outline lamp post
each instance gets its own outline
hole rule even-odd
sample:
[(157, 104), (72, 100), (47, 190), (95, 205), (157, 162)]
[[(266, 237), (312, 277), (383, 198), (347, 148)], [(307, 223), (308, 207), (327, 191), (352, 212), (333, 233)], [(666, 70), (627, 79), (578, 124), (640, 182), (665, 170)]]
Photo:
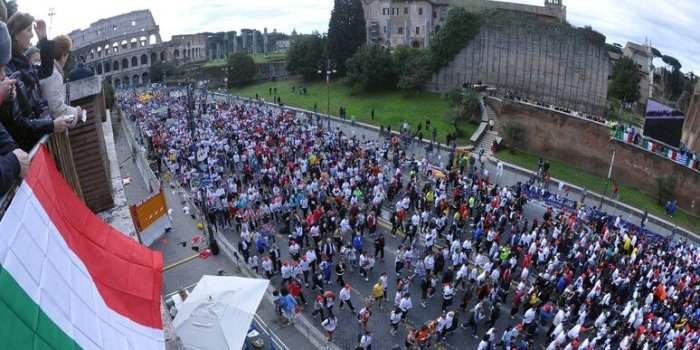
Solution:
[[(330, 127), (331, 122), (330, 115), (330, 79), (332, 74), (336, 74), (337, 70), (333, 68), (331, 60), (327, 58), (325, 65), (325, 69), (327, 89), (327, 126), (330, 131), (331, 125)], [(324, 69), (322, 65), (317, 74), (324, 74)]]
[(598, 208), (599, 212), (602, 208), (604, 198), (607, 194), (608, 187), (611, 181), (612, 170), (613, 168), (616, 150), (615, 144), (614, 143), (615, 141), (611, 139), (613, 143), (611, 150), (612, 150), (612, 154), (610, 162), (609, 169), (605, 185), (603, 194), (601, 197), (600, 202)]

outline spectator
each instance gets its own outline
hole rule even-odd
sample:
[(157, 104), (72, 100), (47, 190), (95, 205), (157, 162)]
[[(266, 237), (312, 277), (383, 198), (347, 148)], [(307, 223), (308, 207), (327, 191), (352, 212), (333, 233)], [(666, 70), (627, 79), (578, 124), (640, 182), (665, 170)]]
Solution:
[(64, 115), (53, 119), (47, 116), (42, 116), (43, 112), (39, 78), (51, 76), (53, 70), (52, 53), (53, 44), (46, 39), (46, 24), (42, 21), (38, 21), (35, 27), (39, 40), (38, 44), (41, 51), (42, 61), (41, 68), (37, 70), (23, 53), (30, 45), (30, 41), (33, 36), (32, 29), (33, 17), (24, 13), (17, 13), (9, 19), (7, 27), (12, 39), (12, 57), (6, 68), (11, 76), (17, 76), (16, 96), (13, 100), (14, 104), (6, 103), (0, 112), (0, 120), (23, 150), (28, 151), (33, 145), (37, 143), (41, 136), (47, 133), (64, 131), (70, 125)]
[[(0, 123), (0, 196), (4, 194), (14, 183), (17, 178), (26, 174), (29, 166), (29, 162), (27, 154), (18, 147), (10, 135)], [(13, 94), (15, 87), (15, 80), (6, 78), (4, 73), (6, 64), (10, 61), (11, 55), (11, 40), (6, 25), (0, 22), (0, 105), (4, 105), (7, 100)]]
[(80, 56), (77, 63), (75, 68), (70, 72), (69, 77), (69, 81), (76, 81), (90, 77), (95, 75), (94, 71), (85, 64), (86, 60), (84, 56)]
[(73, 116), (72, 127), (80, 118), (82, 111), (80, 107), (71, 107), (65, 103), (66, 98), (65, 94), (66, 90), (64, 86), (64, 74), (63, 70), (69, 57), (72, 46), (72, 40), (66, 35), (62, 35), (54, 38), (54, 47), (53, 56), (55, 56), (53, 73), (48, 78), (40, 80), (41, 90), (44, 98), (46, 99), (50, 113), (55, 116)]

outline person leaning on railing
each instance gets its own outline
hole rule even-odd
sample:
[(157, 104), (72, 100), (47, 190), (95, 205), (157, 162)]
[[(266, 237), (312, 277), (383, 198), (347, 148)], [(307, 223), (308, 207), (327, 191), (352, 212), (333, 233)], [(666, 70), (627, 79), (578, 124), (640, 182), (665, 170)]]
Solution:
[(53, 42), (46, 39), (46, 24), (42, 21), (37, 21), (34, 28), (39, 38), (38, 44), (41, 54), (41, 67), (35, 67), (23, 53), (30, 47), (30, 41), (33, 36), (32, 29), (34, 18), (29, 14), (17, 12), (8, 20), (7, 27), (12, 39), (12, 57), (6, 68), (9, 76), (17, 79), (14, 97), (0, 109), (0, 120), (23, 150), (28, 151), (33, 147), (44, 134), (64, 132), (69, 126), (69, 120), (64, 116), (58, 116), (54, 119), (50, 116), (44, 113), (43, 102), (39, 80), (50, 76), (53, 72)]
[[(29, 166), (28, 154), (19, 148), (5, 128), (0, 123), (0, 197), (9, 190), (19, 176), (24, 176)], [(0, 21), (0, 106), (4, 105), (9, 97), (14, 93), (14, 88), (15, 81), (5, 77), (5, 65), (10, 61), (11, 55), (11, 43), (9, 33), (5, 24)]]
[(44, 99), (47, 101), (50, 114), (56, 116), (63, 116), (70, 115), (74, 116), (71, 126), (74, 126), (82, 112), (80, 107), (71, 107), (65, 103), (66, 97), (66, 92), (64, 84), (64, 67), (68, 59), (72, 45), (71, 39), (66, 35), (61, 35), (54, 38), (53, 52), (54, 62), (53, 72), (49, 77), (40, 80), (41, 91)]

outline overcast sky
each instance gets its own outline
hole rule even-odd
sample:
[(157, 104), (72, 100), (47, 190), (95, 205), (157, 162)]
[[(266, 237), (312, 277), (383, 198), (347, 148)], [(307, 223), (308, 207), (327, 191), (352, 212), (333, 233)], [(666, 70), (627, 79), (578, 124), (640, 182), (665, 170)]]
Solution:
[[(78, 28), (84, 29), (97, 20), (139, 9), (150, 8), (160, 28), (163, 39), (168, 40), (171, 35), (210, 31), (239, 30), (243, 28), (267, 28), (289, 33), (293, 29), (305, 33), (315, 30), (326, 32), (333, 0), (183, 0), (173, 1), (123, 0), (115, 1), (85, 0), (18, 0), (21, 11), (26, 11), (39, 18), (48, 18), (48, 9), (54, 7), (55, 13), (51, 34), (66, 33)], [(606, 36), (608, 41), (623, 44), (628, 41), (643, 43), (646, 38), (663, 53), (676, 57), (683, 65), (683, 71), (693, 70), (700, 75), (700, 7), (697, 0), (564, 0), (568, 13), (568, 21), (577, 26), (589, 25)], [(544, 0), (511, 0), (520, 3), (543, 4)]]

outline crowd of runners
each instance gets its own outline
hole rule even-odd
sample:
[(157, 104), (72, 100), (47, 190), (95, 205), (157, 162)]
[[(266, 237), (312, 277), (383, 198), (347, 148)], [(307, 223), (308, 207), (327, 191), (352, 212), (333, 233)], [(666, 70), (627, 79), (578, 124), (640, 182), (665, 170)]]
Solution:
[[(700, 250), (695, 245), (654, 238), (610, 221), (593, 211), (547, 209), (541, 217), (528, 217), (523, 210), (536, 183), (494, 184), (479, 156), (452, 156), (443, 169), (426, 158), (418, 159), (387, 139), (367, 139), (341, 129), (329, 130), (324, 123), (311, 116), (266, 104), (235, 100), (228, 102), (199, 97), (192, 115), (187, 112), (185, 93), (161, 89), (147, 92), (126, 92), (119, 95), (119, 105), (141, 132), (157, 172), (190, 191), (214, 228), (235, 234), (239, 252), (246, 263), (263, 278), (274, 280), (276, 302), (286, 322), (295, 322), (302, 309), (312, 309), (312, 315), (331, 343), (339, 327), (357, 328), (357, 349), (371, 349), (375, 335), (389, 332), (404, 349), (427, 349), (450, 343), (472, 344), (478, 349), (700, 349), (698, 328), (700, 319)], [(441, 305), (429, 322), (414, 325), (412, 316), (431, 303)], [(342, 324), (339, 313), (353, 313), (356, 325)], [(392, 264), (390, 273), (374, 271), (378, 264)], [(371, 318), (385, 318), (380, 326), (369, 327)], [(350, 275), (360, 276), (361, 285), (348, 283)], [(389, 240), (398, 241), (398, 248), (388, 253)], [(354, 305), (352, 294), (360, 292), (362, 302)]]

